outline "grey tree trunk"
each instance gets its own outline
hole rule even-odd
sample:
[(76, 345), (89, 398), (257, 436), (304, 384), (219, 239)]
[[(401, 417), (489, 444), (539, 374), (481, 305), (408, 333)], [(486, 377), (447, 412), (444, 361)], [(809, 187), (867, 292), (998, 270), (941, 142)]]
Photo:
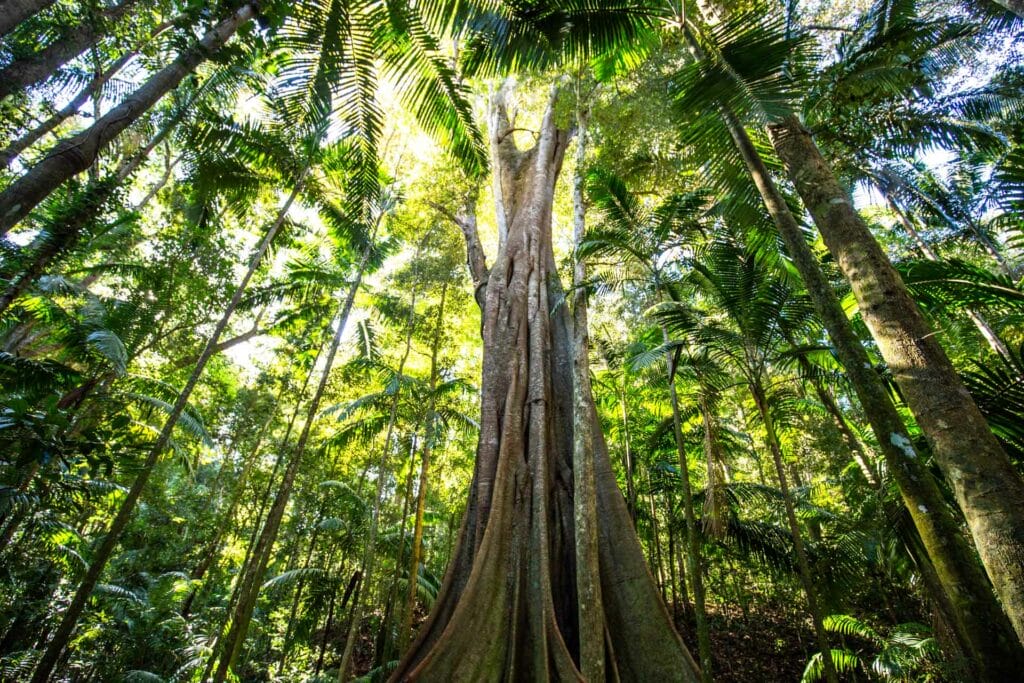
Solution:
[(198, 43), (183, 52), (170, 64), (155, 74), (144, 84), (87, 129), (59, 143), (37, 164), (0, 194), (0, 236), (4, 235), (61, 184), (90, 167), (112, 140), (144, 114), (166, 94), (172, 90), (201, 63), (226, 43), (242, 25), (255, 16), (254, 3), (247, 3), (206, 33)]
[[(964, 514), (989, 577), (1020, 640), (1024, 641), (1024, 482), (1013, 467), (900, 278), (806, 130), (793, 115), (768, 127), (771, 140), (832, 255), (852, 286), (861, 313), (949, 483)], [(894, 432), (890, 440), (899, 439), (899, 433)]]
[(86, 20), (58, 38), (51, 44), (29, 57), (17, 60), (0, 70), (0, 100), (10, 95), (18, 92), (51, 76), (62, 66), (96, 44), (104, 36), (103, 24), (119, 21), (139, 0), (123, 0), (120, 4), (100, 12), (99, 16), (92, 20)]
[(0, 0), (0, 38), (5, 36), (16, 28), (20, 23), (51, 6), (57, 0)]
[[(605, 681), (605, 628), (602, 604), (598, 536), (594, 527), (597, 521), (596, 483), (594, 469), (593, 425), (589, 408), (592, 393), (589, 362), (588, 308), (586, 285), (586, 266), (582, 259), (576, 258), (573, 275), (573, 444), (573, 469), (576, 575), (579, 633), (579, 670), (587, 681)], [(589, 109), (581, 102), (577, 102), (577, 144), (573, 182), (574, 243), (577, 247), (583, 242), (586, 229), (583, 173), (586, 160), (587, 128)], [(577, 86), (577, 99), (583, 97)]]

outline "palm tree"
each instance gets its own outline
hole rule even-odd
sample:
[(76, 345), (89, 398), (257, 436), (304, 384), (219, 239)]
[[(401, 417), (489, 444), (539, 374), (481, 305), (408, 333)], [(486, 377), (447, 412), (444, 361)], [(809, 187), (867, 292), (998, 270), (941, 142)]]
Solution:
[(819, 593), (813, 578), (784, 465), (784, 456), (770, 401), (772, 365), (778, 365), (780, 352), (786, 349), (784, 328), (796, 329), (808, 322), (810, 305), (772, 273), (764, 253), (752, 250), (732, 235), (724, 231), (713, 236), (707, 246), (699, 250), (688, 264), (691, 269), (686, 281), (703, 297), (713, 302), (727, 314), (731, 324), (695, 323), (689, 308), (676, 302), (663, 305), (656, 315), (668, 326), (685, 333), (689, 330), (698, 344), (712, 347), (722, 363), (730, 364), (745, 382), (764, 426), (767, 445), (774, 462), (801, 581), (821, 652), (827, 680), (838, 681), (823, 621)]
[[(754, 145), (738, 119), (738, 111), (762, 121), (779, 119), (786, 116), (788, 98), (792, 97), (792, 89), (787, 83), (783, 66), (792, 56), (795, 47), (785, 33), (784, 25), (774, 19), (775, 40), (769, 40), (772, 29), (763, 22), (756, 32), (750, 29), (751, 16), (733, 18), (712, 30), (715, 35), (700, 46), (712, 56), (694, 67), (684, 82), (685, 94), (680, 102), (691, 111), (703, 94), (697, 85), (708, 82), (717, 83), (720, 91), (732, 79), (738, 79), (745, 87), (724, 92), (708, 91), (716, 101), (713, 107), (723, 106), (726, 129), (741, 153), (741, 160), (751, 171), (761, 194), (811, 295), (815, 297), (816, 307), (826, 324), (847, 371), (853, 380), (887, 458), (896, 473), (916, 465), (899, 446), (909, 442), (887, 435), (906, 433), (897, 413), (887, 407), (886, 393), (872, 372), (860, 372), (869, 367), (864, 353), (837, 306), (831, 288), (821, 275), (817, 260), (807, 246), (780, 193), (775, 189), (767, 169)], [(988, 595), (984, 580), (971, 577), (969, 553), (950, 548), (944, 543), (955, 523), (950, 519), (933, 521), (936, 515), (923, 515), (915, 521), (923, 538), (936, 540), (929, 550), (934, 563), (949, 568), (940, 572), (952, 601), (957, 604), (962, 600), (990, 607), (981, 609), (988, 616), (978, 623), (1000, 623), (999, 612)], [(905, 500), (934, 494), (931, 506), (922, 500), (913, 504), (933, 511), (943, 498), (927, 484), (928, 480), (908, 474), (899, 481)], [(933, 421), (923, 420), (914, 408), (920, 404), (909, 402), (938, 457), (938, 444), (945, 444), (946, 454), (963, 453), (962, 444), (949, 444), (951, 432)], [(1011, 636), (995, 640), (985, 636), (985, 629), (971, 630), (974, 634), (969, 640), (982, 650), (993, 647), (1009, 653), (1018, 649)], [(1000, 487), (1014, 486), (1012, 477), (1007, 483), (997, 467), (972, 470), (985, 476), (997, 476)], [(1008, 670), (1014, 668), (1015, 655), (993, 655), (977, 659), (980, 663), (1007, 662)], [(842, 203), (863, 227), (863, 221), (856, 215), (843, 191), (842, 198), (831, 196), (828, 201), (835, 200), (829, 207), (838, 207)], [(979, 610), (962, 603), (958, 610), (961, 618), (971, 622)], [(815, 203), (803, 196), (806, 206), (823, 209), (828, 203)], [(864, 227), (864, 231), (871, 240), (876, 253), (888, 263), (877, 244)], [(934, 389), (931, 400), (950, 395), (949, 391)], [(984, 533), (972, 526), (977, 544), (983, 544)], [(907, 367), (886, 356), (887, 345), (879, 344), (887, 361), (901, 367)], [(950, 460), (939, 456), (939, 462), (949, 476)], [(751, 57), (754, 46), (752, 40), (763, 50), (755, 59)], [(959, 498), (961, 507), (970, 520), (971, 514), (964, 500)], [(935, 346), (934, 338), (929, 336), (925, 346)], [(984, 424), (984, 434), (978, 438), (992, 438)], [(937, 523), (943, 526), (943, 534), (931, 526)], [(952, 387), (960, 386), (959, 380), (954, 377)], [(944, 546), (952, 553), (948, 557), (943, 550)], [(906, 291), (900, 281), (898, 290)], [(857, 271), (861, 275), (869, 271), (861, 269)], [(906, 323), (901, 319), (896, 325), (902, 326)], [(1005, 543), (1009, 538), (1004, 537), (998, 542)], [(947, 359), (944, 366), (951, 371)], [(965, 462), (962, 454), (957, 462)], [(993, 568), (986, 564), (991, 575)], [(923, 488), (917, 482), (926, 482)], [(889, 296), (888, 303), (896, 300)]]

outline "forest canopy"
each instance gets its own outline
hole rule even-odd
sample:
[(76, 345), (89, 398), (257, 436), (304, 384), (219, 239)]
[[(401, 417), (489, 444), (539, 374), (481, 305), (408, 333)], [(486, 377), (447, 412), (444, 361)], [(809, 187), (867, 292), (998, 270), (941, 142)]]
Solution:
[(0, 681), (148, 682), (373, 681), (1016, 681), (1024, 668), (1024, 7), (1019, 0), (670, 0), (303, 0), (0, 0)]

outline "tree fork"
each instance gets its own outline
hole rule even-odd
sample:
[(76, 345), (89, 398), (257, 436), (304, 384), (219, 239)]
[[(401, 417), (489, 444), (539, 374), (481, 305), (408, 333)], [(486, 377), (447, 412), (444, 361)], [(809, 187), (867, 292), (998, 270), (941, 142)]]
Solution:
[[(484, 354), (480, 431), (474, 475), (457, 546), (433, 612), (393, 676), (393, 680), (581, 680), (576, 663), (577, 620), (572, 485), (572, 324), (564, 300), (555, 265), (550, 232), (553, 192), (569, 135), (554, 124), (554, 94), (544, 114), (536, 146), (524, 152), (515, 147), (507, 113), (505, 86), (491, 100), (491, 142), (501, 230), (498, 253), (482, 293)], [(696, 682), (699, 671), (675, 631), (647, 567), (611, 467), (591, 396), (586, 397), (593, 433), (598, 545), (609, 679)]]

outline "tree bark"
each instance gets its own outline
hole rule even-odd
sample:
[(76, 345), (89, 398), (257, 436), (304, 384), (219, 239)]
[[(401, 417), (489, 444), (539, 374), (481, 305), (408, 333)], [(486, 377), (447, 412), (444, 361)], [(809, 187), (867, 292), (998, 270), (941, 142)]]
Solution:
[(0, 38), (4, 37), (15, 29), (20, 23), (51, 6), (57, 0), (0, 0)]
[[(512, 138), (503, 86), (491, 99), (493, 165), (505, 232), (483, 294), (484, 366), (482, 384), (480, 435), (473, 479), (458, 545), (431, 615), (392, 680), (582, 680), (575, 657), (578, 645), (572, 482), (572, 374), (571, 323), (557, 275), (551, 241), (551, 211), (554, 189), (569, 136), (554, 123), (554, 95), (544, 115), (536, 146), (520, 152)], [(675, 631), (645, 562), (613, 474), (600, 430), (593, 428), (602, 598), (606, 631), (608, 677), (622, 680), (697, 681), (697, 668)], [(592, 398), (588, 397), (591, 424), (597, 425)]]
[(0, 100), (20, 91), (51, 76), (62, 66), (97, 43), (105, 35), (104, 24), (119, 21), (139, 0), (123, 0), (119, 5), (100, 11), (98, 17), (89, 18), (62, 35), (51, 44), (28, 57), (17, 60), (0, 70)]
[[(600, 577), (600, 564), (597, 534), (593, 526), (597, 523), (596, 483), (594, 469), (593, 425), (589, 409), (592, 392), (590, 380), (587, 291), (585, 262), (578, 257), (574, 263), (573, 284), (573, 455), (573, 475), (576, 576), (579, 634), (579, 670), (587, 681), (605, 681), (604, 623)], [(589, 109), (581, 102), (577, 102), (577, 144), (573, 185), (574, 240), (577, 249), (583, 243), (586, 227), (583, 171), (586, 161), (587, 126)], [(577, 100), (582, 97), (577, 86)]]
[(809, 132), (792, 116), (768, 127), (772, 143), (835, 259), (852, 286), (861, 313), (949, 483), (964, 514), (989, 577), (1020, 640), (1024, 640), (1024, 482), (1013, 467), (900, 278), (816, 146)]
[(147, 82), (87, 129), (59, 143), (38, 163), (0, 194), (0, 236), (4, 235), (59, 186), (94, 163), (101, 152), (123, 131), (145, 113), (165, 95), (172, 90), (202, 62), (226, 43), (242, 25), (255, 16), (254, 3), (247, 3), (206, 33), (198, 43), (183, 52), (170, 64), (152, 76)]

